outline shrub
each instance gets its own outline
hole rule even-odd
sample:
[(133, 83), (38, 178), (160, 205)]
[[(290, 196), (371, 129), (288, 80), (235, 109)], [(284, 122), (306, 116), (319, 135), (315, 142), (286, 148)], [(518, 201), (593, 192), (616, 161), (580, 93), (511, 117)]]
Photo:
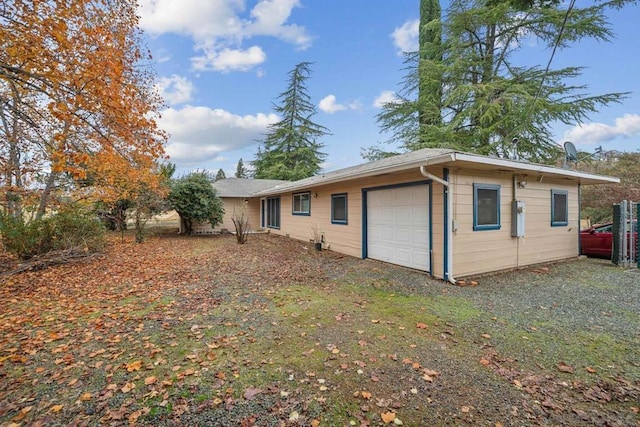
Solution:
[(13, 217), (0, 214), (0, 230), (4, 249), (24, 260), (31, 258), (37, 255), (56, 250), (80, 250), (90, 253), (102, 250), (105, 242), (104, 237), (105, 231), (104, 227), (96, 217), (75, 206), (66, 207), (46, 218), (27, 222), (21, 217)]

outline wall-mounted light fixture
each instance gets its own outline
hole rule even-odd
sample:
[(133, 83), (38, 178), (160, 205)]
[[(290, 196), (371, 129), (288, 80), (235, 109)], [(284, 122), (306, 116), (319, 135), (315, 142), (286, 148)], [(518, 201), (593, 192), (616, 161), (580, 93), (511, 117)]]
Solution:
[(313, 192), (313, 197), (316, 198), (318, 197), (318, 193), (316, 191), (314, 194)]

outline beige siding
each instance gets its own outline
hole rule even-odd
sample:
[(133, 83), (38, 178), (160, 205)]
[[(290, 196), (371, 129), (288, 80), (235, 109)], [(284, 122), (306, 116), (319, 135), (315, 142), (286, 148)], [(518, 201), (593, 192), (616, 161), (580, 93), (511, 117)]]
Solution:
[[(454, 220), (458, 226), (453, 239), (454, 263), (454, 276), (459, 277), (517, 267), (548, 261), (570, 258), (578, 255), (578, 197), (577, 184), (566, 181), (556, 181), (544, 179), (540, 183), (536, 177), (526, 177), (527, 184), (524, 189), (516, 185), (514, 198), (525, 201), (525, 238), (511, 237), (511, 205), (514, 195), (513, 174), (504, 172), (484, 173), (458, 172), (452, 179), (454, 183)], [(473, 183), (484, 184), (496, 184), (501, 186), (500, 208), (501, 212), (500, 218), (501, 228), (497, 230), (473, 231)], [(568, 210), (569, 226), (551, 227), (551, 189), (568, 191)]]
[[(281, 226), (279, 230), (271, 229), (274, 233), (291, 237), (299, 240), (310, 241), (314, 235), (312, 229), (315, 225), (324, 236), (324, 247), (339, 252), (358, 257), (362, 257), (362, 189), (374, 187), (427, 180), (416, 170), (397, 174), (390, 174), (347, 182), (319, 187), (311, 189), (311, 214), (307, 216), (295, 215), (291, 214), (292, 198), (292, 193), (281, 194)], [(348, 225), (331, 224), (331, 194), (347, 193), (348, 203)]]
[(225, 211), (222, 222), (212, 229), (209, 223), (199, 223), (193, 224), (193, 234), (209, 234), (224, 231), (235, 232), (235, 227), (232, 220), (234, 214), (241, 215), (243, 212), (249, 221), (250, 231), (256, 231), (260, 230), (260, 216), (259, 199), (231, 198), (221, 198)]
[[(511, 238), (511, 203), (514, 197), (513, 174), (509, 172), (450, 169), (451, 194), (453, 205), (453, 274), (455, 278), (578, 256), (578, 196), (577, 183), (566, 180), (553, 180), (547, 177), (525, 176), (527, 184), (523, 189), (516, 185), (515, 198), (526, 202), (525, 221), (525, 238)], [(313, 237), (313, 227), (317, 228), (324, 237), (323, 248), (358, 257), (362, 257), (362, 189), (427, 180), (416, 169), (408, 172), (391, 174), (310, 188), (310, 215), (292, 215), (292, 193), (280, 194), (281, 206), (280, 229), (268, 229), (273, 233), (309, 242)], [(501, 185), (500, 212), (500, 230), (473, 231), (473, 187), (473, 183)], [(434, 181), (431, 194), (432, 274), (436, 277), (443, 278), (445, 257), (444, 214), (444, 187)], [(252, 230), (258, 230), (260, 225), (260, 200), (256, 198), (247, 200), (226, 198), (225, 203), (225, 220), (219, 228), (234, 229), (231, 220), (232, 212), (244, 209), (249, 215)], [(568, 226), (551, 227), (551, 189), (568, 191)], [(331, 224), (331, 194), (348, 193), (348, 224)], [(431, 167), (429, 171), (439, 177), (443, 177), (442, 168)]]

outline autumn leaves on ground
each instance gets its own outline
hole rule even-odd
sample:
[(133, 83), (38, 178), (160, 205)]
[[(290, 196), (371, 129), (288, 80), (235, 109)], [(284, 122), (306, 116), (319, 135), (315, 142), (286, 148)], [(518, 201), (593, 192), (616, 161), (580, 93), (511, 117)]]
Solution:
[[(592, 361), (581, 355), (582, 343), (565, 336), (566, 360), (557, 360), (557, 336), (535, 342), (541, 351), (505, 354), (530, 331), (512, 331), (508, 322), (493, 318), (467, 296), (473, 293), (404, 269), (312, 250), (308, 244), (269, 235), (252, 235), (246, 245), (237, 245), (233, 236), (180, 237), (164, 234), (136, 246), (131, 236), (112, 235), (107, 254), (78, 263), (2, 277), (0, 304), (0, 420), (1, 425), (119, 425), (123, 424), (176, 425), (469, 425), (582, 424), (637, 425), (640, 394), (637, 335), (611, 349), (593, 348), (601, 360)], [(638, 323), (638, 313), (627, 315), (627, 321)]]

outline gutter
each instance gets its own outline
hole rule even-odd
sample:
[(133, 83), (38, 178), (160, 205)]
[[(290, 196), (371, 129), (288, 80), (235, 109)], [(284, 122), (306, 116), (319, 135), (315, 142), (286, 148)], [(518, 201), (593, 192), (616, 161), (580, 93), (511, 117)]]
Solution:
[[(449, 182), (442, 179), (428, 172), (426, 168), (429, 163), (427, 159), (427, 164), (420, 166), (420, 173), (424, 176), (444, 186), (447, 190), (447, 210), (448, 216), (445, 220), (445, 222), (448, 226), (445, 238), (447, 243), (447, 251), (446, 255), (447, 259), (447, 280), (453, 284), (457, 284), (457, 282), (453, 275), (453, 221), (450, 220), (453, 210), (453, 202), (452, 187)], [(453, 160), (453, 155), (448, 155), (449, 160)]]

